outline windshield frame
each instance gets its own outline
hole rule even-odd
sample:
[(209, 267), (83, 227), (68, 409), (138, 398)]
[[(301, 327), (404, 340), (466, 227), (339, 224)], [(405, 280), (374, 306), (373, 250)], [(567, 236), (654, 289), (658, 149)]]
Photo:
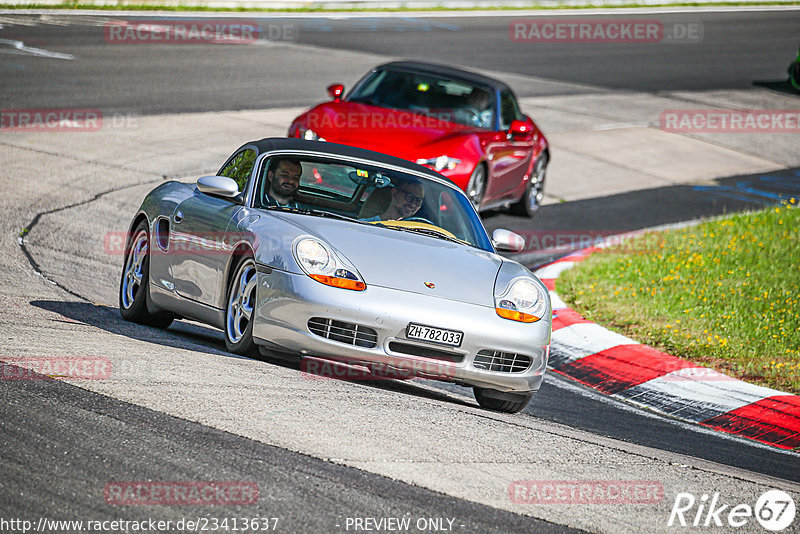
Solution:
[[(279, 149), (264, 152), (258, 155), (253, 172), (245, 190), (244, 206), (253, 209), (270, 211), (268, 207), (256, 206), (256, 190), (259, 182), (266, 173), (265, 165), (273, 157), (287, 157), (329, 160), (333, 163), (340, 163), (346, 165), (361, 165), (376, 168), (380, 168), (397, 173), (403, 174), (442, 186), (457, 198), (468, 219), (475, 238), (475, 244), (459, 240), (465, 246), (472, 247), (492, 253), (496, 253), (493, 243), (480, 217), (462, 190), (450, 181), (441, 176), (433, 176), (423, 167), (418, 170), (359, 157), (308, 150), (294, 149)], [(354, 219), (354, 223), (386, 228), (386, 225)], [(302, 209), (293, 212), (308, 216), (319, 216), (312, 213), (303, 213)], [(326, 211), (319, 208), (312, 208), (321, 211)], [(415, 232), (419, 235), (425, 235), (420, 232)]]

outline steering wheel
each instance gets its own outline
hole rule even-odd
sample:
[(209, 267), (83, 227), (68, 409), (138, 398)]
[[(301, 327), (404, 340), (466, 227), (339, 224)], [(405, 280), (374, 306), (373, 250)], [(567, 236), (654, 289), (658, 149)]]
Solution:
[(411, 218), (402, 219), (403, 221), (412, 222), (420, 222), (428, 224), (434, 226), (436, 226), (433, 222), (425, 218), (421, 217), (409, 217)]

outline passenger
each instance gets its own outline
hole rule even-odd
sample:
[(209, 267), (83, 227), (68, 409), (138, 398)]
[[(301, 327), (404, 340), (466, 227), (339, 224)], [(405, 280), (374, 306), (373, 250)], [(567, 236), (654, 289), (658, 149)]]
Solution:
[(268, 206), (288, 207), (298, 209), (307, 209), (308, 207), (296, 201), (294, 197), (299, 187), (299, 183), (303, 170), (300, 161), (292, 158), (274, 158), (270, 161), (267, 173), (267, 178), (269, 185), (269, 189), (264, 200), (264, 204)]
[(401, 220), (410, 218), (414, 216), (423, 204), (425, 194), (425, 190), (423, 184), (416, 180), (407, 180), (396, 185), (391, 191), (391, 197), (390, 204), (381, 214), (360, 220), (370, 222), (392, 220)]

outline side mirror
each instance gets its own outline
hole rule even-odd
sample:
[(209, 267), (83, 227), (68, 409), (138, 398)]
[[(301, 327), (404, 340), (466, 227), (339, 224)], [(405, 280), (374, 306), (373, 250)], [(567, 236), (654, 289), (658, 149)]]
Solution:
[(197, 179), (197, 187), (199, 191), (206, 194), (228, 198), (233, 198), (239, 194), (238, 184), (231, 178), (220, 176), (205, 176)]
[(334, 102), (340, 102), (342, 96), (344, 92), (344, 85), (340, 84), (332, 84), (327, 87), (328, 94), (332, 97)]
[(492, 236), (492, 241), (495, 247), (500, 251), (519, 252), (525, 248), (525, 239), (518, 234), (506, 229), (498, 228), (493, 231)]
[(509, 130), (510, 137), (517, 137), (526, 138), (531, 136), (533, 131), (533, 127), (530, 122), (518, 120), (512, 120)]

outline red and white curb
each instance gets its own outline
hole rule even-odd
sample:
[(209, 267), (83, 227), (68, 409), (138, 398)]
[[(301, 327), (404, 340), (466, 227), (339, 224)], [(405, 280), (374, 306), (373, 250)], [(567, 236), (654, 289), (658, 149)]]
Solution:
[(800, 450), (800, 397), (776, 390), (747, 383), (656, 350), (585, 319), (565, 304), (555, 292), (554, 283), (560, 274), (596, 251), (596, 246), (572, 254), (537, 269), (535, 273), (549, 289), (553, 308), (553, 331), (549, 367), (554, 371), (607, 394), (682, 420), (782, 448)]

